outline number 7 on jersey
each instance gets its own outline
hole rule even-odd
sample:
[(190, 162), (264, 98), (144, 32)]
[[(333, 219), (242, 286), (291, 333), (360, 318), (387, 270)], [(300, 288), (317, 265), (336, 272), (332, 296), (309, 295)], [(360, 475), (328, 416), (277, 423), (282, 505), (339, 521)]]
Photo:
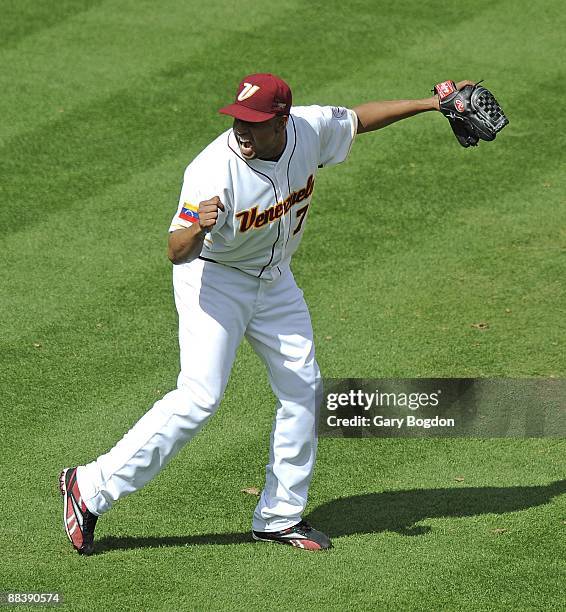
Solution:
[(295, 235), (301, 231), (302, 225), (306, 216), (307, 211), (309, 206), (309, 204), (308, 204), (296, 211), (296, 214), (298, 221), (297, 225), (294, 231), (293, 230), (293, 235)]

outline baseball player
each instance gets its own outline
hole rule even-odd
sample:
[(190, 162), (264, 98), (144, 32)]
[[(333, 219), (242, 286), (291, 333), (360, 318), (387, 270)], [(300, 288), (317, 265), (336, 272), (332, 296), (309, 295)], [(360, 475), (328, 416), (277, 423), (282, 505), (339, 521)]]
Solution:
[[(177, 387), (158, 401), (111, 450), (86, 465), (64, 469), (60, 476), (60, 487), (64, 500), (64, 527), (71, 542), (80, 555), (94, 552), (94, 530), (98, 517), (110, 509), (116, 501), (148, 483), (209, 420), (221, 401), (239, 344), (245, 336), (265, 364), (277, 402), (264, 488), (253, 514), (252, 535), (255, 540), (283, 543), (311, 551), (331, 548), (331, 539), (302, 520), (317, 450), (316, 411), (321, 392), (321, 375), (315, 357), (312, 328), (307, 306), (291, 272), (290, 261), (303, 236), (315, 188), (318, 169), (345, 161), (356, 134), (372, 131), (418, 113), (440, 109), (437, 97), (367, 103), (352, 109), (326, 106), (292, 106), (291, 90), (283, 80), (271, 74), (251, 74), (241, 81), (234, 102), (219, 111), (233, 118), (233, 126), (215, 139), (187, 166), (178, 206), (169, 230), (169, 257), (173, 264), (174, 295), (179, 318), (180, 370)], [(458, 89), (471, 81), (459, 82)]]

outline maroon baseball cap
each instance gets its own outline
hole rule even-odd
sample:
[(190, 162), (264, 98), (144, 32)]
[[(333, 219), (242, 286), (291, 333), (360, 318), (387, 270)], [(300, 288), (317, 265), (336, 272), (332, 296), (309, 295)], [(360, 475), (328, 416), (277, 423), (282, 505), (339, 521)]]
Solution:
[(262, 122), (270, 119), (278, 115), (289, 115), (292, 102), (292, 95), (291, 90), (285, 81), (270, 73), (259, 73), (246, 76), (239, 85), (235, 102), (220, 109), (220, 113), (229, 115), (248, 122)]

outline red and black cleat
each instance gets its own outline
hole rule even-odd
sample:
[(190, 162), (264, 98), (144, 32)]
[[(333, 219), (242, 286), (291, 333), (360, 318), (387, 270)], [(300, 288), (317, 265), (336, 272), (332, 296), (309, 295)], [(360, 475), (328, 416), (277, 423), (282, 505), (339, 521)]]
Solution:
[(298, 548), (314, 551), (328, 549), (332, 547), (331, 541), (327, 535), (313, 528), (305, 521), (301, 522), (293, 526), (280, 531), (272, 532), (264, 532), (252, 531), (252, 536), (254, 540), (274, 542), (291, 545)]
[(61, 473), (59, 479), (59, 487), (64, 499), (64, 511), (63, 518), (65, 530), (69, 539), (79, 554), (90, 555), (94, 552), (94, 532), (98, 516), (90, 512), (83, 501), (77, 483), (77, 468), (66, 468)]

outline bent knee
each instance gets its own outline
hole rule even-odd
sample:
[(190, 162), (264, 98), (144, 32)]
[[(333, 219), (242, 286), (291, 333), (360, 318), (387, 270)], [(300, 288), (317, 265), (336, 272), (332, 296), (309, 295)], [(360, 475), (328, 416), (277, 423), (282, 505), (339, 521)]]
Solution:
[(201, 383), (185, 379), (178, 381), (178, 387), (174, 392), (177, 396), (177, 401), (175, 402), (178, 407), (176, 411), (180, 414), (186, 414), (196, 408), (208, 413), (214, 413), (218, 407), (222, 398), (222, 393), (220, 389), (210, 388)]

